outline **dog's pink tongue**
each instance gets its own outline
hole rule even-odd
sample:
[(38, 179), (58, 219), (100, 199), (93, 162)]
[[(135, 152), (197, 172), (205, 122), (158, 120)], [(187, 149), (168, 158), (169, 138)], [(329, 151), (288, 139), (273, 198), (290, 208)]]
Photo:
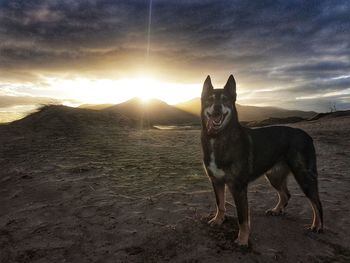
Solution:
[(212, 116), (209, 118), (208, 119), (207, 124), (207, 128), (208, 132), (212, 132), (210, 131), (215, 130), (215, 125), (217, 125), (221, 123), (222, 119), (222, 115), (217, 115), (219, 116)]
[(219, 123), (221, 120), (222, 116), (220, 114), (219, 116), (213, 117), (213, 121), (216, 121), (214, 122)]
[(211, 132), (213, 130), (214, 126), (213, 119), (211, 118), (209, 118), (207, 124), (207, 128), (208, 132)]

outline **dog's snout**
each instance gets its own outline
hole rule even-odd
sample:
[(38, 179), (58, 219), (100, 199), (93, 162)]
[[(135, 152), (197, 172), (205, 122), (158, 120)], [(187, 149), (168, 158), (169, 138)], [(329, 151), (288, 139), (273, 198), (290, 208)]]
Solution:
[(214, 115), (217, 115), (221, 114), (221, 110), (222, 108), (220, 104), (214, 104), (214, 108), (213, 106), (214, 110)]
[(221, 112), (221, 104), (214, 104), (214, 112)]

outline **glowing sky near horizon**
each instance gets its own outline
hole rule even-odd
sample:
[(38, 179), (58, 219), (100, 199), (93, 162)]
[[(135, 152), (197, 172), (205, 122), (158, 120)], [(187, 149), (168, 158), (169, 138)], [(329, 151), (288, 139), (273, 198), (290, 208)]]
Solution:
[(109, 79), (92, 79), (84, 78), (62, 79), (50, 78), (46, 79), (46, 82), (49, 87), (41, 90), (38, 94), (44, 95), (47, 97), (52, 97), (59, 98), (63, 100), (67, 97), (72, 99), (70, 103), (69, 99), (65, 104), (72, 105), (82, 103), (96, 104), (111, 103), (120, 103), (133, 98), (136, 97), (146, 100), (154, 98), (159, 99), (173, 105), (198, 96), (201, 91), (201, 86), (194, 84), (187, 84), (163, 82), (148, 76), (140, 76), (138, 77), (115, 80)]
[(189, 100), (200, 95), (202, 83), (209, 73), (212, 77), (215, 87), (222, 87), (230, 74), (234, 74), (238, 85), (238, 102), (242, 104), (283, 107), (293, 109), (328, 111), (330, 106), (336, 104), (337, 109), (350, 109), (350, 3), (346, 1), (274, 1), (212, 0), (175, 1), (153, 0), (151, 13), (149, 0), (91, 0), (87, 1), (59, 0), (46, 1), (32, 0), (5, 0), (0, 2), (0, 115), (25, 111), (39, 104), (50, 102), (77, 105), (81, 103), (117, 103), (133, 97), (155, 97), (171, 104)]

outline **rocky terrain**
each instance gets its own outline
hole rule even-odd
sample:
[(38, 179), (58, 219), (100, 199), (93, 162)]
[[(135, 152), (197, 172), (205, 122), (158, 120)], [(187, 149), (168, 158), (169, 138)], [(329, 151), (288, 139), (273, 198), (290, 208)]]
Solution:
[(122, 115), (99, 114), (78, 110), (72, 114), (71, 109), (50, 107), (13, 124), (0, 126), (0, 262), (228, 262), (350, 262), (350, 207), (349, 200), (350, 176), (349, 172), (350, 154), (350, 116), (321, 118), (317, 120), (292, 124), (310, 133), (314, 140), (317, 152), (318, 162), (320, 195), (324, 206), (325, 230), (323, 234), (309, 233), (303, 229), (311, 223), (312, 212), (308, 202), (291, 176), (288, 181), (292, 195), (285, 217), (270, 217), (265, 215), (265, 211), (273, 206), (277, 200), (276, 193), (263, 177), (249, 186), (249, 198), (252, 228), (250, 246), (247, 250), (236, 247), (233, 242), (237, 234), (236, 214), (231, 195), (227, 200), (227, 219), (221, 227), (208, 227), (207, 222), (215, 210), (214, 195), (209, 182), (201, 167), (200, 129), (176, 130), (138, 129), (129, 118)]

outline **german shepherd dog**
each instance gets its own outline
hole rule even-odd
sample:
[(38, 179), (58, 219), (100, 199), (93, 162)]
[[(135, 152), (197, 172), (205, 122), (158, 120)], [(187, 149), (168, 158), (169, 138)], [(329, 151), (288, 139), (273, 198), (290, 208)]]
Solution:
[(273, 187), (277, 190), (279, 201), (275, 207), (266, 212), (271, 215), (278, 215), (283, 214), (290, 196), (287, 186), (287, 175), (292, 173), (300, 187), (310, 202), (313, 210), (313, 221), (310, 230), (316, 232), (322, 232), (323, 226), (323, 214), (318, 192), (316, 157), (312, 138), (305, 132), (299, 129), (281, 126), (275, 126), (253, 129), (242, 127), (239, 122), (235, 105), (236, 97), (236, 83), (232, 74), (223, 89), (214, 89), (209, 75), (204, 82), (201, 98), (201, 118), (202, 126), (201, 139), (203, 154), (203, 161), (206, 172), (212, 183), (216, 199), (217, 209), (215, 217), (208, 222), (211, 225), (220, 225), (224, 221), (225, 207), (225, 186), (226, 184), (233, 197), (236, 206), (239, 228), (238, 236), (235, 242), (241, 246), (247, 246), (250, 232), (250, 224), (247, 194), (248, 183), (264, 174)]

